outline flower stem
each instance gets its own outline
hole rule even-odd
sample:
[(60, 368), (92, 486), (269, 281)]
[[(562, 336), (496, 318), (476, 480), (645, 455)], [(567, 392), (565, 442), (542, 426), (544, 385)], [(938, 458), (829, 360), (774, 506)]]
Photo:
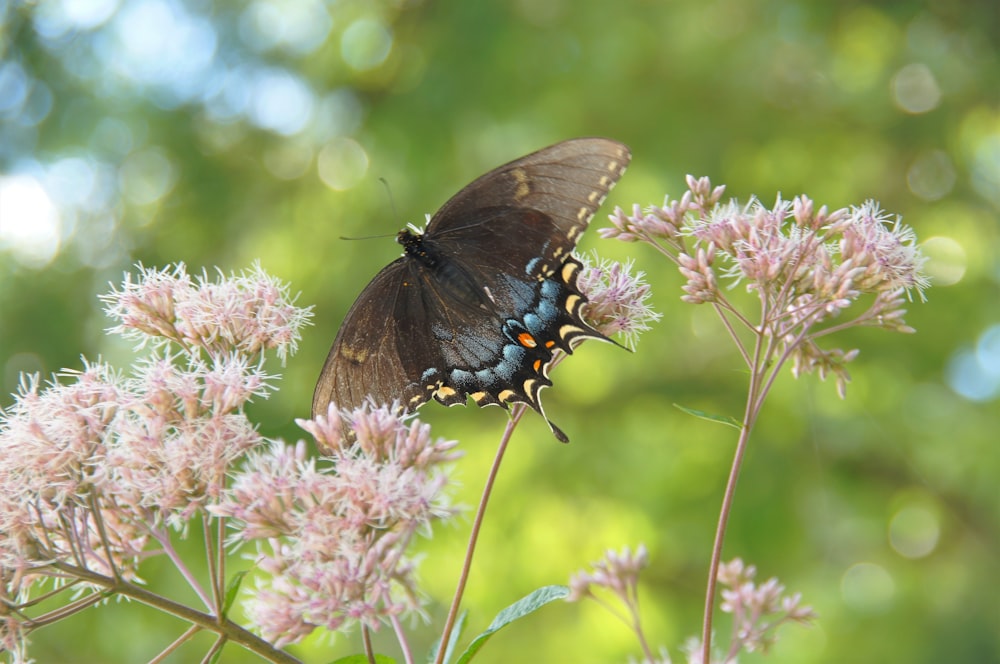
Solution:
[(652, 662), (656, 660), (646, 638), (642, 626), (640, 617), (638, 593), (636, 589), (636, 592), (632, 593), (628, 603), (631, 616), (631, 622), (630, 627), (636, 635), (641, 647), (647, 661)]
[(702, 664), (710, 664), (712, 626), (718, 574), (724, 540), (739, 475), (752, 429), (759, 411), (765, 392), (761, 392), (761, 384), (766, 374), (766, 362), (762, 362), (762, 356), (768, 355), (764, 350), (764, 340), (758, 335), (755, 345), (753, 361), (751, 365), (751, 374), (743, 420), (726, 487), (715, 534), (707, 583), (702, 632)]
[(363, 625), (361, 631), (365, 656), (369, 664), (376, 664), (376, 661), (370, 630), (367, 625)]
[(196, 634), (201, 631), (201, 627), (192, 624), (185, 632), (176, 639), (155, 657), (149, 661), (149, 664), (161, 664), (182, 645), (188, 641)]
[(402, 651), (405, 664), (414, 664), (414, 660), (411, 649), (407, 640), (402, 626), (399, 620), (398, 616), (394, 615), (390, 617), (390, 621), (397, 638)]
[(457, 617), (461, 601), (471, 568), (471, 564), (479, 534), (484, 519), (486, 507), (494, 485), (504, 453), (515, 428), (526, 410), (525, 404), (518, 404), (512, 409), (512, 413), (500, 441), (494, 460), (487, 478), (472, 526), (464, 562), (456, 589), (439, 643), (437, 657), (434, 664), (443, 664), (447, 652), (450, 639)]
[(211, 595), (207, 592), (186, 564), (174, 547), (169, 534), (158, 527), (149, 528), (150, 535), (159, 542), (164, 552), (200, 599), (209, 610), (213, 610), (213, 604)]
[(195, 610), (187, 606), (129, 582), (115, 579), (81, 567), (74, 567), (64, 564), (56, 564), (57, 568), (82, 580), (105, 589), (107, 594), (119, 594), (179, 618), (199, 628), (216, 633), (271, 662), (279, 664), (300, 664), (300, 660), (283, 651), (228, 619)]
[(717, 579), (725, 533), (735, 493), (736, 485), (749, 438), (750, 428), (745, 421), (741, 428), (740, 438), (736, 450), (730, 472), (719, 517), (713, 546), (706, 593), (703, 621), (702, 644), (703, 649), (702, 660), (705, 664), (710, 664), (710, 653), (713, 616)]

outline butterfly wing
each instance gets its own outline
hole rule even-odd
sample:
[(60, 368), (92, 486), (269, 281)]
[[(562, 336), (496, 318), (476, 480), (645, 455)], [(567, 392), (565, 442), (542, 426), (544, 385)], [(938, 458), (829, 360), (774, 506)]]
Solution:
[[(630, 152), (624, 144), (604, 138), (584, 138), (565, 141), (538, 151), (497, 168), (469, 184), (447, 202), (429, 221), (424, 242), (432, 255), (453, 258), (450, 270), (462, 273), (451, 282), (472, 282), (485, 295), (480, 306), (494, 315), (493, 321), (480, 314), (463, 319), (450, 340), (441, 343), (452, 378), (444, 384), (455, 386), (458, 376), (468, 376), (462, 368), (478, 371), (466, 347), (471, 339), (494, 350), (482, 364), (491, 364), (500, 374), (487, 381), (486, 390), (470, 390), (475, 401), (480, 404), (523, 400), (538, 411), (537, 390), (550, 384), (544, 372), (555, 346), (569, 352), (579, 337), (604, 338), (582, 321), (578, 309), (585, 301), (575, 285), (579, 265), (570, 255), (596, 211), (630, 162)], [(518, 361), (528, 364), (516, 372), (510, 366)], [(465, 380), (463, 384), (483, 386), (483, 381)], [(538, 344), (538, 348), (516, 348), (523, 343)], [(463, 403), (466, 395), (460, 390), (458, 397)], [(506, 381), (506, 389), (496, 389)]]
[[(480, 405), (526, 402), (541, 413), (538, 391), (551, 384), (546, 372), (556, 347), (570, 351), (574, 341), (582, 337), (604, 338), (580, 319), (579, 308), (585, 301), (575, 286), (579, 264), (569, 255), (604, 198), (621, 175), (630, 158), (627, 147), (613, 140), (595, 138), (570, 140), (525, 156), (490, 172), (463, 188), (433, 216), (423, 237), (404, 234), (416, 246), (377, 275), (350, 310), (336, 338), (318, 382), (313, 401), (313, 416), (324, 413), (331, 400), (346, 408), (356, 407), (369, 395), (382, 404), (397, 399), (410, 411), (433, 397), (446, 404), (464, 403), (469, 395)], [(559, 440), (566, 436), (550, 423)]]
[(623, 143), (603, 138), (579, 138), (565, 141), (534, 152), (495, 169), (477, 179), (462, 189), (441, 207), (428, 224), (426, 234), (440, 238), (453, 231), (460, 231), (477, 220), (476, 211), (485, 208), (523, 208), (537, 210), (549, 216), (560, 234), (553, 239), (555, 245), (573, 248), (607, 194), (622, 175), (631, 158), (630, 150)]
[(396, 303), (409, 295), (404, 284), (404, 276), (408, 271), (407, 258), (399, 258), (379, 272), (364, 290), (346, 315), (327, 358), (314, 392), (312, 408), (314, 417), (324, 414), (332, 401), (342, 408), (356, 408), (370, 395), (377, 403), (389, 403), (410, 398), (404, 392), (407, 385), (411, 382), (398, 350), (398, 326), (407, 322), (395, 315)]

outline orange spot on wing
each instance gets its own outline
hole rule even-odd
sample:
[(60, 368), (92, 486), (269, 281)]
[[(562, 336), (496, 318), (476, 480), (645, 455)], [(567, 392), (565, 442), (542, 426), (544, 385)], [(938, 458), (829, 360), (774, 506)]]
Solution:
[(534, 348), (537, 346), (537, 342), (532, 335), (526, 332), (523, 332), (518, 335), (518, 342), (523, 346), (527, 348)]

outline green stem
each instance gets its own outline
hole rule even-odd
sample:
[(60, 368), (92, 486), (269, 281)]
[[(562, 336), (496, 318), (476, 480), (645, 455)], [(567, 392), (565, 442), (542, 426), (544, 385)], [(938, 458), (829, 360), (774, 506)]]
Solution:
[(515, 408), (503, 434), (483, 491), (472, 526), (464, 562), (456, 589), (439, 644), (437, 657), (434, 664), (443, 664), (447, 652), (452, 630), (455, 624), (465, 587), (470, 573), (472, 560), (488, 502), (494, 484), (498, 474), (501, 461), (514, 430), (526, 410), (525, 404), (518, 404)]
[[(736, 487), (749, 439), (765, 392), (761, 392), (761, 386), (766, 374), (766, 362), (761, 359), (769, 356), (769, 352), (765, 351), (765, 343), (759, 332), (755, 344), (748, 391), (738, 444), (733, 458), (716, 529), (707, 584), (703, 619), (702, 640), (702, 664), (710, 664), (712, 628), (718, 571), (720, 565), (723, 545)], [(766, 322), (768, 313), (766, 301), (762, 300), (762, 311), (761, 320)]]
[(88, 583), (104, 588), (108, 593), (122, 595), (179, 618), (203, 629), (220, 635), (271, 662), (279, 664), (301, 664), (300, 660), (283, 651), (228, 619), (202, 612), (128, 582), (118, 580), (99, 574), (87, 569), (60, 564), (60, 569)]

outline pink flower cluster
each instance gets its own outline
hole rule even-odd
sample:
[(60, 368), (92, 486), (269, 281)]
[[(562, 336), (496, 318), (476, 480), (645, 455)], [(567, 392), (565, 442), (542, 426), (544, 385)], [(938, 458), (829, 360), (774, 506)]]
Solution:
[[(915, 292), (921, 299), (929, 281), (922, 271), (924, 261), (912, 229), (891, 218), (873, 201), (831, 212), (802, 195), (789, 202), (779, 198), (770, 209), (754, 199), (745, 205), (721, 202), (725, 187), (712, 187), (708, 178), (687, 177), (688, 190), (677, 200), (667, 199), (664, 204), (644, 212), (636, 205), (629, 214), (618, 207), (611, 217), (612, 228), (601, 229), (604, 237), (649, 243), (675, 263), (685, 280), (683, 300), (695, 304), (709, 303), (716, 306), (732, 331), (731, 323), (777, 343), (772, 349), (783, 361), (791, 358), (795, 374), (812, 371), (835, 374), (842, 395), (849, 377), (844, 366), (856, 356), (858, 351), (824, 350), (816, 342), (817, 338), (854, 325), (875, 326), (901, 332), (914, 331), (903, 320), (905, 303)], [(728, 292), (740, 284), (759, 301), (759, 319), (746, 315)]]
[(775, 632), (780, 625), (791, 621), (809, 626), (818, 616), (810, 607), (801, 605), (801, 595), (797, 593), (790, 595), (784, 595), (785, 587), (773, 577), (759, 586), (753, 581), (757, 571), (753, 565), (745, 566), (741, 559), (737, 558), (720, 566), (718, 576), (719, 582), (723, 586), (721, 610), (734, 616), (729, 653), (723, 662), (735, 662), (737, 654), (742, 650), (767, 652), (776, 640)]
[(148, 536), (122, 516), (106, 519), (116, 527), (102, 527), (109, 483), (113, 483), (110, 470), (103, 464), (120, 415), (133, 399), (121, 377), (105, 364), (87, 364), (82, 372), (75, 373), (76, 382), (68, 385), (54, 384), (41, 390), (37, 376), (24, 377), (16, 402), (0, 416), (0, 565), (8, 582), (5, 593), (8, 597), (20, 597), (51, 565), (61, 562), (110, 573), (113, 567), (123, 576), (133, 576), (137, 556), (144, 547)]
[[(628, 547), (624, 547), (620, 553), (613, 550), (606, 551), (604, 558), (592, 564), (592, 571), (580, 571), (571, 577), (569, 585), (570, 591), (566, 601), (577, 601), (588, 598), (598, 602), (625, 624), (634, 632), (643, 652), (642, 664), (670, 664), (669, 654), (662, 648), (658, 654), (654, 654), (647, 642), (640, 620), (639, 585), (639, 573), (649, 565), (649, 554), (644, 544), (640, 544), (634, 552)], [(624, 614), (604, 598), (607, 593), (625, 608)]]
[(324, 457), (306, 460), (304, 445), (273, 444), (267, 451), (252, 454), (220, 502), (208, 511), (236, 521), (235, 542), (257, 541), (256, 565), (269, 576), (261, 580), (247, 606), (249, 617), (266, 639), (280, 646), (298, 641), (320, 626), (333, 630), (345, 630), (357, 623), (374, 630), (384, 623), (393, 623), (402, 614), (420, 612), (421, 604), (415, 580), (415, 562), (405, 551), (417, 532), (428, 532), (433, 522), (450, 517), (454, 512), (444, 491), (447, 482), (446, 467), (458, 457), (454, 441), (431, 440), (429, 426), (415, 419), (401, 418), (392, 407), (372, 408), (367, 404), (351, 412), (339, 412), (332, 404), (327, 415), (298, 423), (314, 437)]
[(639, 334), (649, 329), (649, 324), (660, 319), (661, 315), (649, 306), (650, 287), (645, 281), (645, 274), (640, 271), (633, 274), (633, 265), (631, 261), (624, 263), (597, 259), (596, 264), (582, 258), (583, 267), (578, 280), (578, 287), (589, 299), (584, 309), (585, 319), (605, 336), (612, 337), (617, 334), (623, 334), (627, 348), (634, 349)]
[(175, 342), (186, 348), (201, 348), (211, 354), (237, 352), (244, 356), (254, 356), (266, 350), (274, 350), (282, 361), (297, 349), (300, 328), (311, 318), (311, 307), (297, 308), (287, 286), (265, 273), (258, 264), (241, 274), (210, 281), (206, 272), (196, 278), (191, 277), (181, 262), (172, 267), (160, 270), (139, 266), (141, 274), (136, 283), (127, 275), (122, 287), (102, 297), (108, 315), (121, 322), (110, 330), (137, 341), (140, 346), (150, 342)]
[[(721, 610), (733, 615), (733, 627), (727, 651), (711, 658), (721, 664), (735, 664), (740, 652), (766, 651), (775, 642), (777, 627), (789, 622), (811, 625), (817, 615), (809, 606), (801, 606), (801, 594), (786, 595), (784, 587), (775, 577), (758, 586), (754, 581), (756, 568), (746, 565), (738, 558), (719, 566), (718, 581), (723, 586)], [(648, 552), (643, 544), (633, 552), (627, 546), (620, 553), (609, 549), (603, 559), (594, 563), (591, 571), (579, 572), (571, 578), (568, 602), (588, 598), (599, 602), (634, 631), (643, 651), (642, 664), (669, 664), (671, 660), (664, 648), (655, 653), (648, 647), (639, 618), (638, 575), (649, 563)], [(701, 642), (697, 639), (690, 639), (684, 647), (687, 664), (699, 664), (703, 661)], [(609, 591), (626, 609), (626, 613), (621, 613), (595, 590)]]
[(169, 527), (184, 531), (192, 517), (220, 498), (233, 462), (264, 441), (242, 411), (252, 396), (266, 397), (273, 388), (263, 368), (263, 350), (273, 350), (279, 355), (293, 351), (311, 312), (294, 306), (284, 286), (257, 267), (247, 273), (214, 282), (190, 279), (181, 265), (162, 271), (144, 269), (137, 283), (127, 277), (122, 288), (104, 296), (108, 313), (119, 320), (113, 330), (154, 349), (125, 375), (102, 362), (85, 362), (82, 371), (65, 371), (43, 388), (38, 376), (25, 376), (12, 406), (0, 412), (0, 591), (11, 620), (0, 628), (1, 646), (17, 654), (29, 629), (72, 613), (68, 608), (45, 619), (32, 619), (13, 610), (21, 603), (30, 603), (33, 589), (41, 581), (95, 591), (70, 605), (77, 611), (103, 598), (103, 590), (114, 583), (138, 580), (139, 561), (162, 552), (173, 556)]
[(589, 572), (581, 571), (572, 576), (569, 584), (570, 593), (566, 601), (576, 601), (593, 595), (594, 587), (609, 590), (621, 599), (626, 605), (637, 604), (638, 579), (640, 571), (648, 566), (649, 558), (646, 546), (641, 543), (633, 554), (629, 547), (624, 547), (620, 553), (609, 549), (603, 559), (592, 564), (593, 569)]

